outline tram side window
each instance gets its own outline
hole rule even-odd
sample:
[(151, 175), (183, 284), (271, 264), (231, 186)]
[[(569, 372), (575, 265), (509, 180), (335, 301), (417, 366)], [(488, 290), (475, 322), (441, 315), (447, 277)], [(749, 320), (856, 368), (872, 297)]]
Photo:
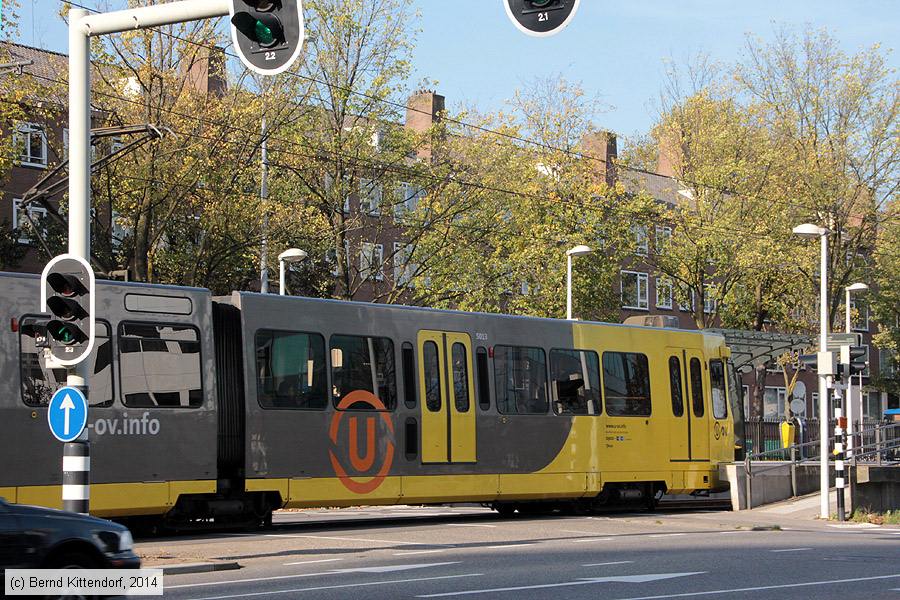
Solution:
[(468, 411), (470, 407), (469, 396), (468, 363), (466, 348), (462, 343), (454, 343), (451, 350), (452, 376), (455, 406), (457, 411), (462, 413)]
[(647, 355), (638, 353), (604, 352), (602, 357), (603, 367), (604, 392), (607, 414), (611, 416), (650, 416), (651, 412), (650, 379)]
[(423, 351), (424, 389), (426, 405), (427, 409), (432, 412), (436, 412), (440, 411), (442, 407), (440, 385), (440, 373), (438, 349), (436, 343), (432, 341), (426, 341), (423, 346)]
[(671, 356), (669, 360), (669, 367), (671, 392), (673, 415), (677, 417), (683, 416), (684, 412), (684, 408), (681, 365), (679, 357)]
[(405, 391), (404, 394), (404, 400), (406, 407), (412, 409), (416, 407), (417, 402), (415, 361), (414, 352), (412, 344), (408, 342), (404, 342), (401, 351), (401, 356), (403, 371), (403, 378)]
[(692, 400), (693, 412), (695, 417), (702, 417), (705, 411), (704, 406), (702, 375), (702, 367), (699, 358), (691, 358), (690, 363), (690, 373), (692, 396)]
[(148, 408), (152, 407), (193, 408), (201, 406), (203, 401), (199, 333), (194, 327), (187, 325), (168, 325), (148, 323), (124, 322), (119, 325), (118, 337), (119, 361), (123, 402), (128, 407)]
[(727, 417), (726, 382), (724, 365), (722, 360), (718, 359), (710, 360), (710, 374), (712, 397), (712, 403), (713, 417), (716, 419), (723, 419)]
[(263, 409), (308, 409), (323, 410), (327, 404), (327, 389), (324, 339), (321, 335), (286, 331), (259, 330), (256, 335), (256, 365), (258, 402)]
[[(25, 405), (35, 407), (48, 405), (53, 394), (60, 388), (66, 385), (66, 368), (53, 369), (47, 368), (43, 353), (36, 346), (37, 338), (46, 336), (35, 317), (25, 317), (20, 322), (20, 367), (22, 387), (22, 400)], [(90, 407), (110, 407), (113, 402), (112, 344), (110, 333), (110, 326), (107, 322), (97, 320), (95, 326), (95, 344), (88, 361), (93, 364), (88, 381), (90, 388), (88, 401)]]
[[(397, 398), (396, 375), (393, 343), (389, 338), (340, 335), (332, 335), (330, 341), (332, 364), (333, 402), (337, 405), (352, 392), (362, 390), (370, 392), (379, 400), (386, 410), (394, 410)], [(374, 410), (377, 409), (367, 402), (355, 402), (346, 408), (352, 410)]]
[(602, 413), (600, 393), (599, 359), (596, 353), (591, 351), (567, 350), (554, 349), (550, 353), (550, 361), (552, 385), (551, 392), (553, 399), (554, 412), (558, 414), (595, 415)]
[(540, 348), (509, 346), (494, 346), (494, 367), (497, 410), (504, 414), (546, 414), (549, 407), (547, 389), (546, 363), (544, 350)]
[(482, 410), (490, 410), (490, 391), (488, 367), (488, 358), (486, 349), (483, 347), (478, 347), (476, 351), (476, 367), (478, 380), (477, 384), (479, 399), (479, 405)]

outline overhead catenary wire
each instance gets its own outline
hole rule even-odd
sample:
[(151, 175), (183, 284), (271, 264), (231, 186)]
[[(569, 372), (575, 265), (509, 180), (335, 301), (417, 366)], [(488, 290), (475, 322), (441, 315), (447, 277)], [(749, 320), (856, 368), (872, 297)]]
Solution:
[[(510, 140), (542, 148), (549, 151), (562, 153), (573, 158), (589, 160), (609, 166), (609, 160), (581, 151), (561, 148), (539, 141), (526, 138), (513, 134), (462, 121), (446, 115), (442, 115), (442, 120), (470, 129), (506, 138)], [(735, 196), (798, 208), (809, 211), (817, 212), (821, 207), (808, 205), (794, 201), (770, 198), (757, 194), (742, 192), (686, 179), (678, 179), (678, 183), (698, 189), (706, 189), (720, 194)], [(371, 101), (383, 103), (398, 109), (411, 111), (430, 116), (432, 113), (397, 101), (378, 97), (350, 88), (331, 83), (309, 76), (287, 70), (286, 75), (327, 87), (327, 88), (358, 96)], [(230, 58), (239, 59), (237, 55), (214, 45), (206, 44), (155, 28), (146, 28), (165, 36), (193, 45), (211, 50), (220, 51)], [(673, 177), (656, 172), (616, 162), (612, 165), (618, 170), (624, 170), (643, 175), (666, 178), (675, 181)], [(58, 0), (59, 2), (97, 13), (101, 11), (77, 3), (72, 0)], [(888, 217), (889, 220), (900, 219), (899, 217)]]

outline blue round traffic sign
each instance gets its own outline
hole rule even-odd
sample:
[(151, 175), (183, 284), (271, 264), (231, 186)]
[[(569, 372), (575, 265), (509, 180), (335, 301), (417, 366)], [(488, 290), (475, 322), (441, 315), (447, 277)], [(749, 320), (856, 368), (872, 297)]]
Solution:
[(71, 442), (80, 436), (87, 423), (87, 402), (83, 393), (75, 387), (63, 387), (54, 394), (48, 406), (48, 422), (52, 434), (61, 442)]

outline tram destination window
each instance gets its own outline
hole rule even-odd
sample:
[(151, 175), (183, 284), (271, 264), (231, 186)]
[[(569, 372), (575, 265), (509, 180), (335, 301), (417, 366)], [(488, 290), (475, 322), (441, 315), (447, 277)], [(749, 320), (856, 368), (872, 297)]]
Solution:
[[(23, 404), (33, 407), (47, 406), (53, 394), (66, 384), (67, 373), (65, 368), (51, 369), (47, 367), (43, 352), (36, 347), (36, 336), (46, 336), (37, 318), (27, 317), (20, 320), (20, 362)], [(110, 333), (110, 326), (107, 322), (98, 320), (95, 324), (95, 344), (87, 361), (92, 365), (88, 380), (89, 388), (88, 401), (90, 407), (108, 407), (112, 405), (114, 397), (112, 359), (112, 343)]]
[(150, 323), (124, 322), (119, 325), (118, 340), (121, 386), (124, 406), (142, 408), (160, 407), (171, 408), (195, 408), (201, 406), (203, 401), (201, 373), (202, 369), (199, 335), (194, 327), (187, 325), (173, 325)]
[(498, 412), (505, 414), (547, 414), (549, 407), (547, 388), (546, 363), (544, 349), (539, 348), (512, 346), (494, 346), (494, 367), (496, 400)]
[[(386, 410), (394, 410), (397, 398), (396, 374), (393, 342), (389, 338), (340, 335), (333, 335), (330, 340), (332, 367), (333, 400), (336, 406), (351, 392), (362, 390), (370, 392), (383, 404)], [(374, 410), (377, 409), (367, 402), (356, 402), (345, 408), (349, 410)]]
[(673, 415), (677, 417), (683, 416), (684, 409), (681, 363), (679, 358), (674, 356), (669, 357), (669, 367), (671, 394)]
[(602, 357), (603, 367), (604, 392), (607, 414), (611, 416), (651, 416), (650, 378), (647, 355), (639, 353), (611, 352), (604, 352)]
[(317, 334), (284, 331), (260, 330), (255, 337), (256, 353), (257, 395), (260, 406), (267, 409), (292, 409), (323, 410), (327, 404), (327, 388), (324, 338)]
[(551, 392), (553, 399), (554, 412), (558, 414), (589, 415), (599, 415), (602, 411), (600, 391), (599, 360), (597, 354), (591, 351), (567, 350), (554, 349), (550, 353), (550, 361), (552, 385)]
[(724, 365), (722, 360), (718, 359), (710, 360), (710, 373), (713, 417), (716, 419), (723, 419), (727, 417), (726, 382)]

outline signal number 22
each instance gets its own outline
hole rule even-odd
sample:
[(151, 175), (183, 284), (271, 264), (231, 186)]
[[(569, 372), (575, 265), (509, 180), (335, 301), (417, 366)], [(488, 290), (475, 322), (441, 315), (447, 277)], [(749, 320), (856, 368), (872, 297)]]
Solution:
[(268, 61), (275, 60), (276, 58), (276, 53), (274, 52), (265, 52), (265, 60)]

